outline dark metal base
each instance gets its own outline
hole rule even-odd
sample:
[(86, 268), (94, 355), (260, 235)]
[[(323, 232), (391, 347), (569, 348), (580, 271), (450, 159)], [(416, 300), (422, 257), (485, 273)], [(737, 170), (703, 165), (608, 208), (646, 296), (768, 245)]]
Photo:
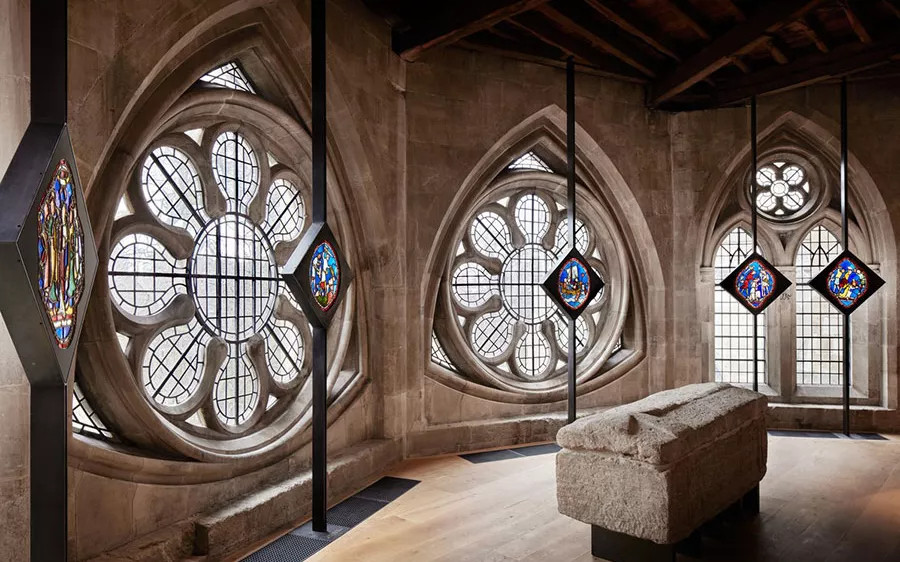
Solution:
[(593, 556), (616, 562), (674, 562), (676, 554), (675, 545), (668, 545), (658, 544), (651, 541), (612, 531), (592, 525), (591, 530), (591, 552)]
[[(677, 552), (695, 558), (702, 557), (702, 542), (703, 526), (697, 529), (688, 537), (676, 544), (660, 544), (591, 525), (591, 551), (593, 556), (616, 562), (675, 562)], [(759, 486), (757, 485), (739, 500), (727, 508), (713, 520), (742, 513), (751, 516), (756, 516), (760, 510)]]

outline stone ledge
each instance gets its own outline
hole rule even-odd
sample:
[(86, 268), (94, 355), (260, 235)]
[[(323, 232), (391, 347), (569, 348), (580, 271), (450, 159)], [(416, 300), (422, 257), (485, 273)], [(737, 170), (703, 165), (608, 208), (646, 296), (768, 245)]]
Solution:
[[(195, 524), (194, 554), (207, 556), (216, 559), (245, 545), (251, 544), (293, 524), (298, 524), (311, 513), (311, 471), (307, 470), (293, 477), (238, 499), (223, 508), (199, 517)], [(401, 456), (399, 444), (390, 440), (370, 440), (344, 450), (328, 463), (328, 504), (332, 503), (348, 495), (399, 460)]]
[[(221, 560), (270, 536), (279, 531), (301, 523), (311, 513), (311, 471), (307, 469), (292, 477), (262, 488), (229, 502), (218, 509), (172, 524), (92, 559), (91, 562), (127, 561), (132, 562), (162, 562), (186, 560)], [(331, 459), (328, 465), (328, 504), (333, 504), (363, 487), (401, 460), (400, 442), (384, 439), (365, 441), (342, 450)]]

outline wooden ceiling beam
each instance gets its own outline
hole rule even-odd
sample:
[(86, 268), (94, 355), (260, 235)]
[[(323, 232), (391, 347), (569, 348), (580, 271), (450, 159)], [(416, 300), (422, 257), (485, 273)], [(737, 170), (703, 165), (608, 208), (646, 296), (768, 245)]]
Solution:
[(721, 82), (714, 96), (713, 106), (729, 105), (745, 100), (751, 96), (790, 89), (868, 69), (888, 63), (900, 54), (900, 37), (896, 36), (888, 40), (870, 45), (855, 43), (837, 47), (827, 54), (815, 53), (797, 59), (787, 65), (771, 67), (727, 82)]
[(787, 55), (789, 49), (785, 43), (776, 35), (768, 36), (765, 43), (773, 59), (779, 64), (784, 65), (789, 63), (790, 61)]
[(395, 30), (392, 39), (393, 50), (407, 61), (415, 60), (426, 50), (444, 45), (451, 44), (477, 32), (484, 30), (515, 15), (534, 9), (549, 0), (456, 0), (452, 2), (442, 3), (444, 7), (436, 11), (428, 21), (417, 24), (413, 23), (408, 30), (400, 31)]
[(544, 5), (537, 10), (549, 20), (566, 32), (579, 35), (590, 43), (622, 61), (648, 77), (655, 77), (660, 61), (651, 58), (644, 53), (638, 50), (638, 46), (628, 39), (623, 37), (619, 29), (607, 21), (603, 20), (593, 11), (582, 4), (569, 2), (556, 5)]
[(830, 51), (830, 47), (823, 37), (823, 32), (820, 25), (814, 20), (808, 16), (797, 21), (797, 23), (803, 30), (803, 31), (821, 53), (827, 53)]
[(732, 14), (736, 22), (743, 22), (747, 20), (746, 15), (742, 9), (733, 2), (733, 0), (723, 0), (727, 8)]
[(852, 29), (862, 43), (867, 44), (872, 43), (872, 36), (866, 26), (861, 19), (859, 14), (855, 12), (853, 8), (847, 0), (841, 0), (840, 4)]
[(882, 4), (886, 7), (887, 10), (893, 14), (896, 18), (900, 19), (900, 7), (895, 4), (893, 0), (882, 0)]
[(538, 39), (574, 57), (595, 68), (604, 69), (616, 74), (627, 75), (633, 75), (637, 72), (629, 65), (623, 63), (604, 52), (570, 34), (555, 27), (548, 20), (536, 13), (525, 13), (506, 21), (533, 35)]
[(703, 39), (708, 41), (712, 37), (706, 27), (701, 22), (704, 16), (687, 0), (667, 0), (667, 2), (694, 31)]
[(761, 40), (763, 34), (773, 32), (785, 25), (803, 16), (824, 0), (770, 0), (744, 22), (735, 26), (729, 31), (718, 37), (694, 55), (683, 62), (666, 75), (656, 80), (652, 85), (650, 94), (651, 106), (657, 106), (701, 81), (730, 62), (732, 56)]
[(643, 17), (627, 4), (618, 0), (585, 0), (586, 4), (604, 16), (611, 22), (624, 31), (640, 39), (661, 53), (680, 63), (681, 57), (677, 50), (663, 35), (659, 30), (652, 27)]
[(735, 66), (745, 74), (749, 74), (751, 71), (750, 67), (747, 65), (739, 55), (735, 55), (731, 57), (731, 63)]

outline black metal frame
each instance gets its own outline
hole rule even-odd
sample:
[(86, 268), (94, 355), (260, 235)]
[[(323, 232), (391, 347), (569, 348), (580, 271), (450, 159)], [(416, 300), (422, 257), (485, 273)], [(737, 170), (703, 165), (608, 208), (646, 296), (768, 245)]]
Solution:
[[(567, 60), (566, 76), (567, 128), (566, 134), (567, 144), (567, 237), (570, 250), (560, 258), (544, 279), (542, 287), (551, 299), (568, 319), (567, 383), (568, 387), (567, 406), (567, 423), (575, 422), (577, 408), (576, 377), (577, 337), (576, 320), (588, 307), (590, 303), (603, 287), (603, 282), (586, 258), (576, 249), (576, 229), (575, 152), (575, 64), (573, 56)], [(587, 271), (590, 278), (590, 288), (587, 297), (582, 305), (575, 309), (567, 306), (559, 292), (558, 280), (560, 269), (572, 258), (578, 259)]]
[[(318, 533), (329, 533), (326, 517), (327, 484), (327, 328), (347, 290), (353, 275), (333, 234), (327, 224), (326, 160), (327, 156), (326, 132), (326, 53), (325, 0), (313, 0), (311, 7), (312, 111), (312, 214), (313, 224), (283, 268), (282, 277), (313, 325), (312, 378), (312, 529)], [(311, 293), (309, 282), (309, 264), (316, 246), (326, 241), (332, 246), (340, 271), (335, 301), (325, 311), (318, 305)]]
[[(68, 489), (67, 446), (69, 435), (67, 382), (70, 375), (97, 268), (96, 248), (67, 127), (67, 0), (31, 0), (31, 121), (0, 184), (0, 267), (4, 272), (4, 287), (0, 294), (0, 308), (30, 385), (30, 560), (42, 561), (67, 560)], [(60, 159), (67, 160), (82, 229), (84, 254), (84, 285), (77, 307), (72, 337), (67, 348), (59, 348), (38, 288), (37, 211)]]

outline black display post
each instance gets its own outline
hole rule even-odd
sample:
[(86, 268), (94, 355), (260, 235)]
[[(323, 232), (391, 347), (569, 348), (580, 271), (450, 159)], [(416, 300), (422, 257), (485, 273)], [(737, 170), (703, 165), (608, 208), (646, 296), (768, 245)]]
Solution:
[[(840, 94), (840, 197), (842, 240), (842, 249), (849, 252), (847, 182), (848, 128), (847, 117), (847, 80), (845, 76), (841, 81)], [(850, 332), (850, 324), (851, 318), (850, 314), (845, 314), (843, 323), (842, 344), (843, 359), (842, 428), (845, 436), (850, 436), (850, 387), (851, 365)]]
[[(567, 88), (566, 92), (567, 106), (567, 229), (568, 246), (575, 249), (576, 215), (575, 176), (575, 78), (574, 59), (570, 56), (567, 60)], [(576, 318), (568, 318), (568, 346), (567, 369), (568, 398), (567, 413), (567, 423), (575, 422), (577, 409), (576, 383)]]
[[(325, 0), (313, 0), (311, 7), (312, 123), (312, 165), (313, 169), (312, 214), (314, 223), (325, 223), (327, 219), (326, 162), (326, 79)], [(312, 397), (313, 414), (312, 457), (312, 529), (317, 532), (327, 532), (326, 509), (327, 485), (327, 406), (326, 402), (327, 384), (327, 326), (313, 326)]]
[(751, 229), (752, 246), (748, 257), (720, 282), (719, 286), (734, 298), (752, 314), (752, 387), (757, 393), (759, 389), (759, 379), (758, 366), (759, 360), (758, 337), (758, 316), (780, 296), (792, 284), (781, 272), (757, 252), (758, 237), (757, 180), (758, 152), (757, 125), (757, 110), (756, 97), (752, 96), (750, 105), (751, 169), (750, 185)]
[(851, 361), (850, 322), (852, 313), (884, 285), (884, 280), (849, 250), (849, 232), (848, 217), (849, 213), (848, 190), (848, 130), (847, 107), (847, 79), (843, 77), (840, 88), (840, 176), (841, 242), (844, 250), (815, 277), (809, 282), (809, 286), (816, 290), (828, 301), (843, 314), (842, 352), (843, 356), (842, 429), (845, 436), (850, 437), (850, 405)]
[[(751, 97), (751, 157), (752, 161), (750, 186), (751, 200), (751, 215), (752, 249), (751, 253), (756, 251), (758, 245), (757, 236), (757, 219), (758, 221), (757, 198), (758, 147), (757, 126), (757, 103), (756, 96)], [(753, 390), (757, 393), (759, 389), (758, 372), (758, 315), (753, 315), (752, 346), (752, 356)]]
[[(67, 393), (66, 379), (46, 385), (31, 385), (30, 398), (31, 560), (67, 560), (67, 419), (68, 411), (66, 403)], [(67, 120), (67, 0), (32, 0), (30, 32), (31, 52), (31, 122), (64, 125)], [(67, 378), (72, 373), (62, 373)]]
[(593, 299), (604, 287), (604, 283), (585, 257), (577, 250), (576, 243), (575, 135), (575, 71), (573, 57), (567, 59), (566, 88), (567, 124), (567, 236), (569, 251), (561, 257), (542, 283), (542, 288), (568, 318), (567, 397), (567, 424), (576, 421), (576, 398), (577, 338), (576, 320), (586, 310)]
[(73, 370), (75, 354), (97, 267), (96, 249), (67, 128), (67, 0), (32, 0), (30, 5), (31, 21), (31, 120), (0, 183), (0, 263), (4, 284), (0, 296), (0, 310), (30, 386), (30, 559), (35, 562), (67, 561), (67, 444), (69, 439), (67, 382)]
[(311, 8), (312, 106), (312, 224), (281, 271), (282, 277), (313, 327), (312, 376), (312, 527), (313, 533), (328, 533), (326, 514), (327, 492), (327, 379), (328, 371), (327, 342), (328, 328), (353, 278), (353, 273), (346, 261), (336, 238), (327, 223), (326, 146), (326, 57), (325, 0), (313, 0)]

